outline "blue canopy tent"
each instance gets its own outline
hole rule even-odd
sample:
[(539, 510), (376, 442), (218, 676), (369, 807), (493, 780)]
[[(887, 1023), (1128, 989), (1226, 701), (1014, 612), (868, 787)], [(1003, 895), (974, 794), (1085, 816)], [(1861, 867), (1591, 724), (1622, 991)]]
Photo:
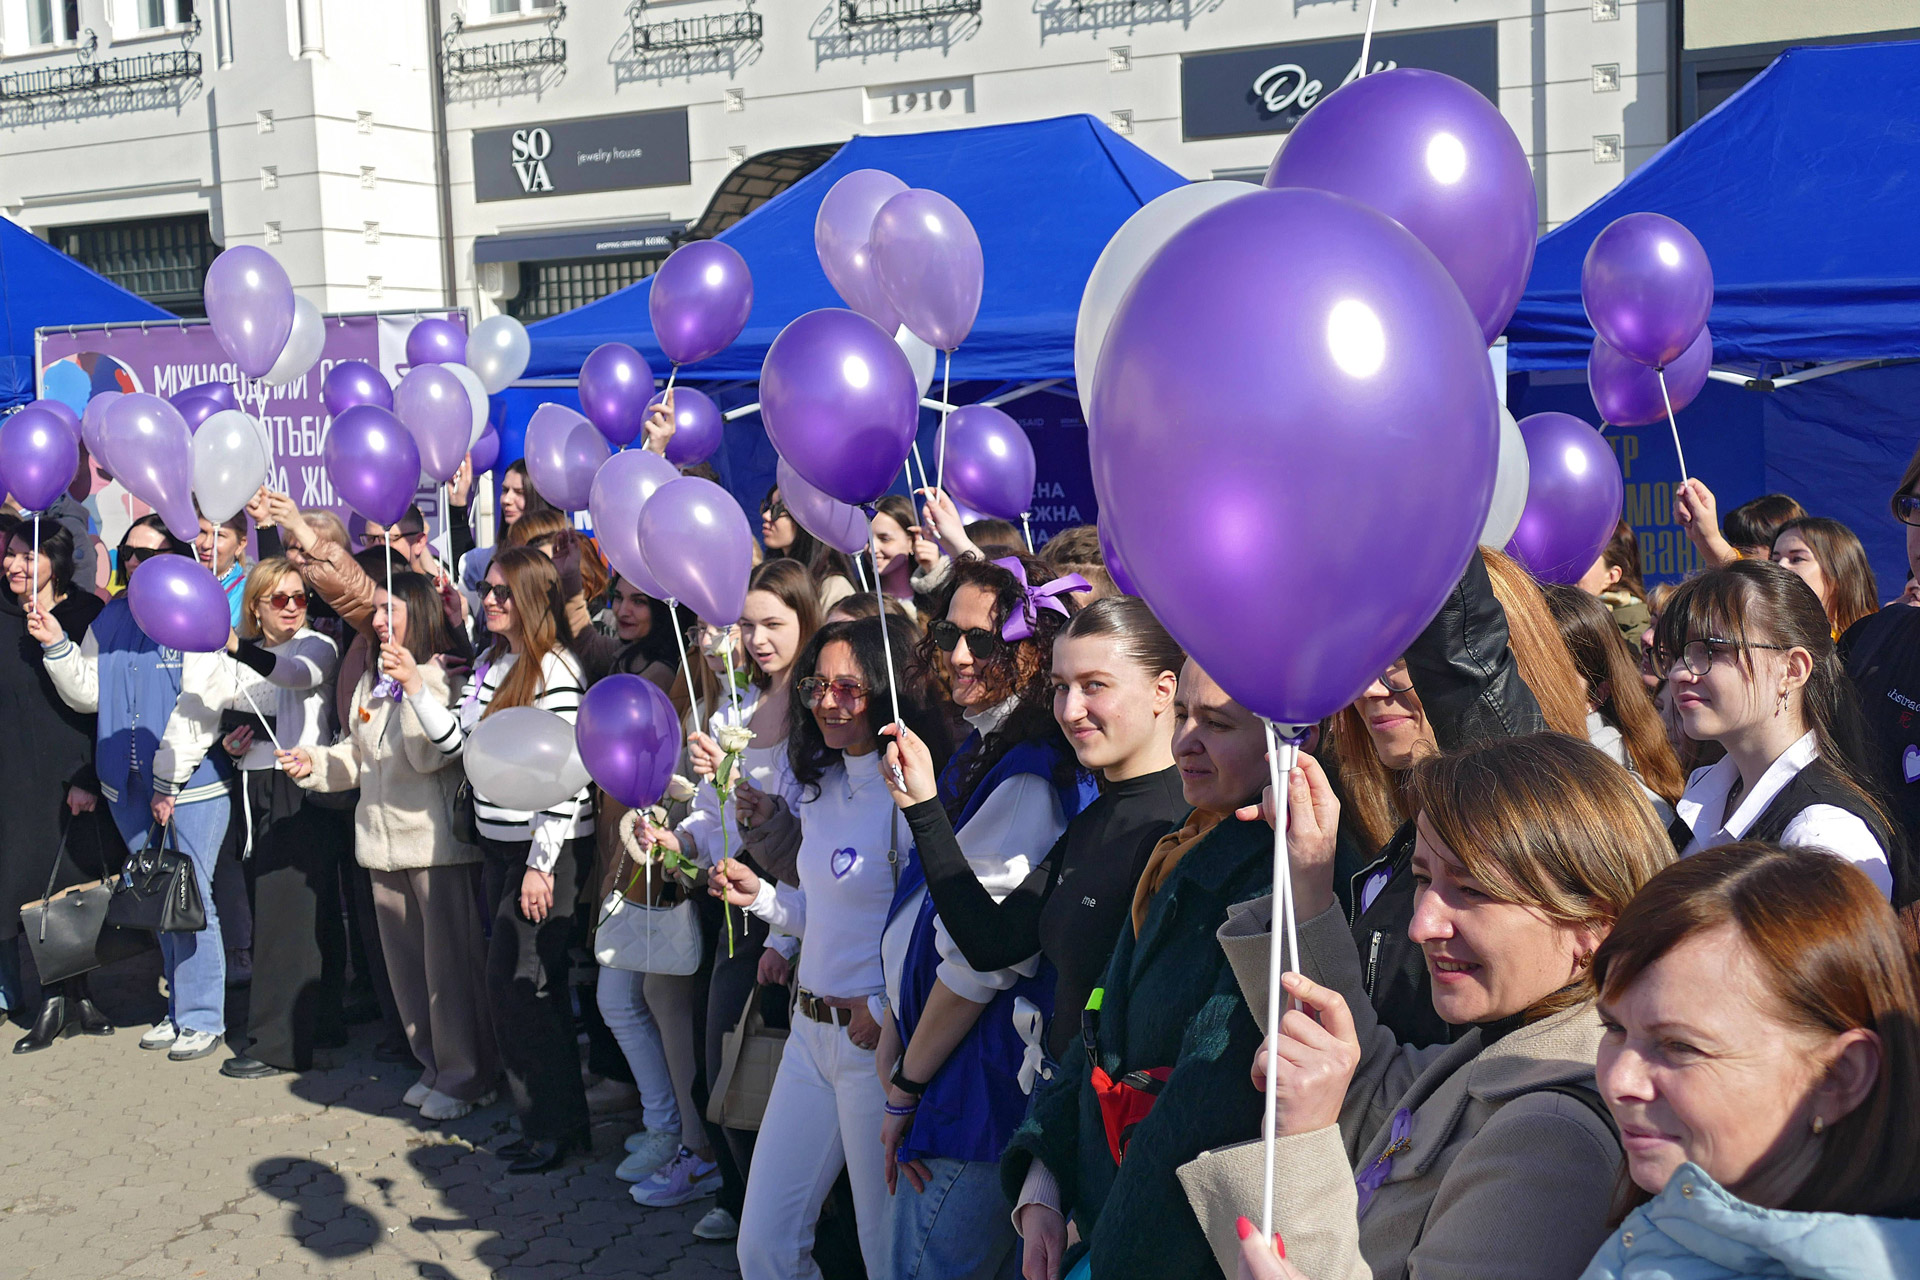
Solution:
[[(1920, 109), (1920, 41), (1793, 49), (1584, 212), (1541, 239), (1525, 298), (1509, 328), (1510, 405), (1517, 415), (1557, 408), (1599, 423), (1583, 377), (1592, 338), (1579, 298), (1580, 267), (1596, 235), (1629, 212), (1654, 211), (1680, 220), (1702, 241), (1715, 271), (1715, 381), (1677, 418), (1690, 469), (1714, 490), (1723, 510), (1765, 491), (1789, 492), (1815, 513), (1846, 521), (1865, 542), (1885, 599), (1897, 595), (1905, 576), (1904, 533), (1887, 511), (1887, 498), (1920, 438), (1920, 364), (1887, 364), (1920, 358)], [(1639, 530), (1650, 579), (1675, 578), (1695, 565), (1672, 515), (1669, 496), (1680, 475), (1668, 427), (1608, 430), (1627, 476), (1627, 518)]]
[[(859, 168), (883, 169), (910, 185), (943, 192), (967, 214), (982, 241), (986, 280), (979, 320), (953, 358), (954, 403), (991, 398), (1043, 382), (1072, 379), (1073, 334), (1082, 289), (1099, 254), (1118, 227), (1140, 206), (1186, 180), (1090, 116), (1078, 115), (1023, 123), (905, 135), (853, 137), (824, 165), (717, 237), (742, 253), (754, 275), (755, 299), (747, 327), (728, 351), (680, 372), (680, 380), (713, 392), (724, 409), (749, 405), (768, 347), (786, 324), (809, 310), (843, 305), (818, 266), (812, 229), (821, 200), (840, 177)], [(648, 316), (649, 278), (593, 303), (528, 327), (533, 353), (525, 379), (548, 384), (515, 386), (498, 398), (504, 460), (519, 455), (526, 420), (541, 402), (579, 403), (572, 383), (585, 356), (602, 342), (621, 341), (640, 349), (663, 379), (669, 367), (654, 341)], [(1036, 440), (1042, 485), (1057, 484), (1070, 493), (1084, 487), (1084, 502), (1062, 501), (1092, 519), (1079, 408), (1066, 397), (1036, 396), (1017, 413)], [(716, 469), (749, 511), (772, 482), (774, 454), (755, 418), (733, 422)], [(923, 416), (923, 449), (931, 446), (931, 429)]]
[(9, 220), (0, 219), (0, 308), (4, 309), (6, 348), (0, 355), (0, 409), (10, 409), (36, 397), (36, 328), (116, 322), (173, 319), (168, 312), (119, 287)]

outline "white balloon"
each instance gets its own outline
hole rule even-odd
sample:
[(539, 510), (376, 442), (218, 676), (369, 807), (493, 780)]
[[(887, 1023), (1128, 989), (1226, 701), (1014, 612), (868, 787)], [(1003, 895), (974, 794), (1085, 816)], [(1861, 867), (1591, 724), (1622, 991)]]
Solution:
[(468, 737), (463, 753), (467, 775), (476, 796), (506, 809), (535, 812), (561, 804), (587, 784), (590, 776), (577, 749), (574, 726), (553, 712), (524, 705), (495, 712), (479, 721)]
[(466, 363), (479, 377), (488, 394), (501, 392), (523, 374), (530, 360), (530, 340), (525, 328), (518, 320), (508, 315), (502, 314), (489, 317), (475, 326), (467, 338)]
[(459, 379), (466, 391), (472, 415), (470, 427), (469, 450), (473, 447), (484, 432), (488, 422), (489, 408), (488, 393), (479, 375), (473, 369), (461, 364), (449, 363), (442, 366)]
[(1525, 506), (1530, 482), (1530, 465), (1524, 439), (1513, 416), (1504, 405), (1499, 407), (1500, 425), (1500, 442), (1493, 499), (1480, 541), (1485, 546), (1504, 548), (1516, 529)]
[(935, 376), (937, 351), (902, 324), (897, 331), (895, 337), (896, 342), (908, 357), (914, 371), (923, 398), (929, 394)]
[(238, 514), (267, 480), (270, 459), (265, 446), (265, 438), (259, 424), (241, 410), (223, 410), (208, 417), (194, 433), (191, 446), (193, 490), (203, 514), (217, 526)]
[(322, 353), (325, 339), (325, 321), (316, 306), (305, 298), (296, 296), (294, 300), (294, 321), (286, 346), (262, 379), (269, 387), (285, 385), (312, 369)]
[(1074, 345), (1075, 380), (1083, 411), (1090, 411), (1099, 353), (1120, 303), (1145, 266), (1176, 232), (1205, 212), (1235, 198), (1262, 189), (1256, 184), (1230, 180), (1196, 182), (1168, 191), (1140, 208), (1113, 235), (1097, 260), (1085, 286), (1077, 318)]

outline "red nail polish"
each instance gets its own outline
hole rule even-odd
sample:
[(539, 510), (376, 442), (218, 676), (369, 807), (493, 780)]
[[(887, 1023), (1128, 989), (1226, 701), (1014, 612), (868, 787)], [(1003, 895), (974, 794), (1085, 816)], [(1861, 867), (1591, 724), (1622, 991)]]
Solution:
[(1276, 1232), (1273, 1238), (1278, 1257), (1283, 1260), (1287, 1257), (1283, 1240), (1280, 1233)]
[(1239, 1239), (1243, 1241), (1249, 1238), (1256, 1231), (1253, 1225), (1247, 1217), (1242, 1216), (1237, 1219), (1236, 1228)]

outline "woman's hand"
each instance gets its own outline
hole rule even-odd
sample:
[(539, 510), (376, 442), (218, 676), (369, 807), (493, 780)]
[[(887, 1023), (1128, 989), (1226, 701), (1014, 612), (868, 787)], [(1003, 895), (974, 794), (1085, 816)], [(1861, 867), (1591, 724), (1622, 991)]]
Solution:
[(667, 390), (660, 403), (651, 407), (643, 425), (644, 441), (643, 449), (664, 456), (677, 428), (673, 411), (674, 393)]
[(468, 602), (451, 575), (443, 573), (439, 578), (436, 587), (441, 603), (443, 614), (450, 627), (457, 633), (465, 630), (468, 620)]
[(413, 655), (404, 645), (388, 641), (381, 645), (380, 658), (382, 672), (399, 683), (408, 695), (418, 695), (424, 690), (424, 681)]
[(94, 793), (78, 786), (69, 786), (66, 801), (70, 814), (76, 816), (82, 813), (96, 811), (99, 797)]
[(246, 506), (246, 511), (257, 527), (271, 527), (276, 523), (273, 513), (271, 498), (271, 491), (263, 484)]
[[(930, 1172), (924, 1163), (916, 1160), (903, 1162), (898, 1159), (899, 1149), (912, 1125), (913, 1114), (897, 1115), (889, 1113), (883, 1116), (882, 1136), (884, 1169), (887, 1186), (890, 1195), (896, 1194), (898, 1174), (903, 1173), (915, 1192), (924, 1192), (930, 1181)], [(889, 1086), (886, 1092), (886, 1101), (896, 1107), (917, 1107), (919, 1099)]]
[(36, 602), (26, 613), (26, 625), (29, 635), (45, 648), (51, 648), (66, 638), (63, 629), (50, 612), (42, 609)]
[(921, 525), (909, 526), (908, 532), (912, 538), (912, 557), (916, 565), (915, 573), (922, 575), (931, 571), (937, 566), (943, 555), (941, 547)]
[(222, 745), (229, 755), (237, 759), (246, 755), (254, 741), (251, 727), (243, 724), (238, 726), (223, 739)]
[(968, 552), (979, 555), (978, 549), (966, 535), (963, 521), (954, 502), (941, 489), (930, 487), (918, 490), (924, 501), (923, 519), (932, 523), (935, 536), (953, 557), (957, 557)]
[(266, 506), (272, 520), (284, 530), (287, 544), (305, 552), (310, 552), (317, 541), (317, 536), (297, 506), (287, 494), (267, 490)]
[(470, 451), (462, 460), (460, 465), (449, 482), (449, 506), (466, 506), (473, 482), (473, 471)]
[(710, 873), (710, 893), (728, 905), (743, 909), (752, 905), (759, 895), (762, 883), (759, 877), (741, 862), (730, 858), (722, 860), (713, 866)]
[(1067, 1227), (1065, 1218), (1059, 1210), (1051, 1206), (1034, 1202), (1020, 1208), (1018, 1230), (1023, 1239), (1022, 1280), (1059, 1280), (1062, 1271), (1064, 1254), (1067, 1244)]
[(305, 747), (297, 747), (291, 751), (282, 750), (276, 753), (276, 760), (282, 771), (290, 778), (298, 780), (309, 776), (313, 770), (312, 754)]
[(716, 775), (725, 754), (713, 738), (702, 732), (696, 731), (688, 734), (687, 743), (689, 760), (697, 775), (703, 779), (712, 780)]
[(791, 976), (791, 966), (786, 957), (771, 947), (764, 948), (757, 967), (757, 982), (763, 985), (787, 985)]
[(640, 822), (640, 839), (643, 847), (650, 850), (656, 846), (677, 853), (682, 852), (682, 843), (676, 832), (668, 827), (654, 825), (643, 813)]
[(743, 777), (736, 785), (734, 800), (737, 824), (744, 830), (754, 829), (774, 817), (783, 801), (778, 797), (769, 795), (755, 787), (749, 779)]
[(163, 828), (169, 825), (173, 816), (175, 805), (175, 796), (156, 794), (151, 797), (150, 810), (154, 821)]
[(538, 924), (545, 920), (552, 910), (554, 899), (554, 878), (551, 874), (529, 866), (523, 877), (520, 896), (521, 912), (528, 921)]
[(927, 745), (901, 723), (881, 728), (881, 734), (892, 739), (887, 745), (882, 778), (900, 810), (936, 798), (938, 793), (938, 777)]
[(1342, 995), (1295, 972), (1281, 975), (1284, 992), (1300, 1005), (1284, 1013), (1277, 1042), (1277, 1061), (1269, 1055), (1269, 1042), (1264, 1042), (1255, 1057), (1252, 1075), (1255, 1088), (1265, 1093), (1269, 1071), (1277, 1081), (1276, 1135), (1287, 1136), (1312, 1132), (1337, 1124), (1361, 1052), (1350, 1011)]
[[(1321, 766), (1313, 756), (1301, 752), (1289, 778), (1288, 821), (1288, 846), (1298, 918), (1312, 919), (1333, 904), (1334, 857), (1337, 845), (1340, 804)], [(1263, 788), (1261, 803), (1236, 810), (1236, 817), (1244, 821), (1264, 820), (1271, 828), (1277, 818), (1272, 787)]]
[(826, 1002), (830, 1007), (850, 1009), (852, 1016), (846, 1031), (851, 1043), (863, 1050), (871, 1051), (877, 1048), (881, 1031), (880, 1025), (872, 1017), (865, 997), (850, 998), (827, 998)]
[(1271, 1242), (1262, 1239), (1258, 1230), (1247, 1218), (1241, 1216), (1236, 1224), (1241, 1243), (1237, 1274), (1238, 1280), (1305, 1280), (1303, 1274), (1285, 1259), (1283, 1246), (1277, 1233)]
[(1672, 502), (1674, 518), (1711, 568), (1731, 563), (1739, 558), (1739, 552), (1726, 541), (1720, 530), (1715, 496), (1699, 479), (1687, 479), (1674, 488)]

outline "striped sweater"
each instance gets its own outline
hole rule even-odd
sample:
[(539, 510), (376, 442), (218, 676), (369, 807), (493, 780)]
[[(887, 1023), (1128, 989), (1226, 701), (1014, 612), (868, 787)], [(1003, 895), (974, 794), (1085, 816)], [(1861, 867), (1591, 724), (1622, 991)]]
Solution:
[[(511, 809), (492, 803), (476, 789), (474, 795), (476, 826), (481, 835), (502, 843), (531, 842), (527, 865), (550, 873), (565, 841), (593, 835), (594, 823), (590, 787), (584, 787), (568, 799), (539, 813)], [(462, 755), (468, 736), (484, 714), (518, 657), (509, 654), (482, 663), (480, 678), (472, 683), (459, 706), (451, 710), (425, 692), (408, 698), (430, 740), (448, 757)], [(577, 658), (558, 648), (548, 653), (543, 660), (541, 685), (532, 705), (560, 716), (570, 724), (575, 721), (585, 688)]]

